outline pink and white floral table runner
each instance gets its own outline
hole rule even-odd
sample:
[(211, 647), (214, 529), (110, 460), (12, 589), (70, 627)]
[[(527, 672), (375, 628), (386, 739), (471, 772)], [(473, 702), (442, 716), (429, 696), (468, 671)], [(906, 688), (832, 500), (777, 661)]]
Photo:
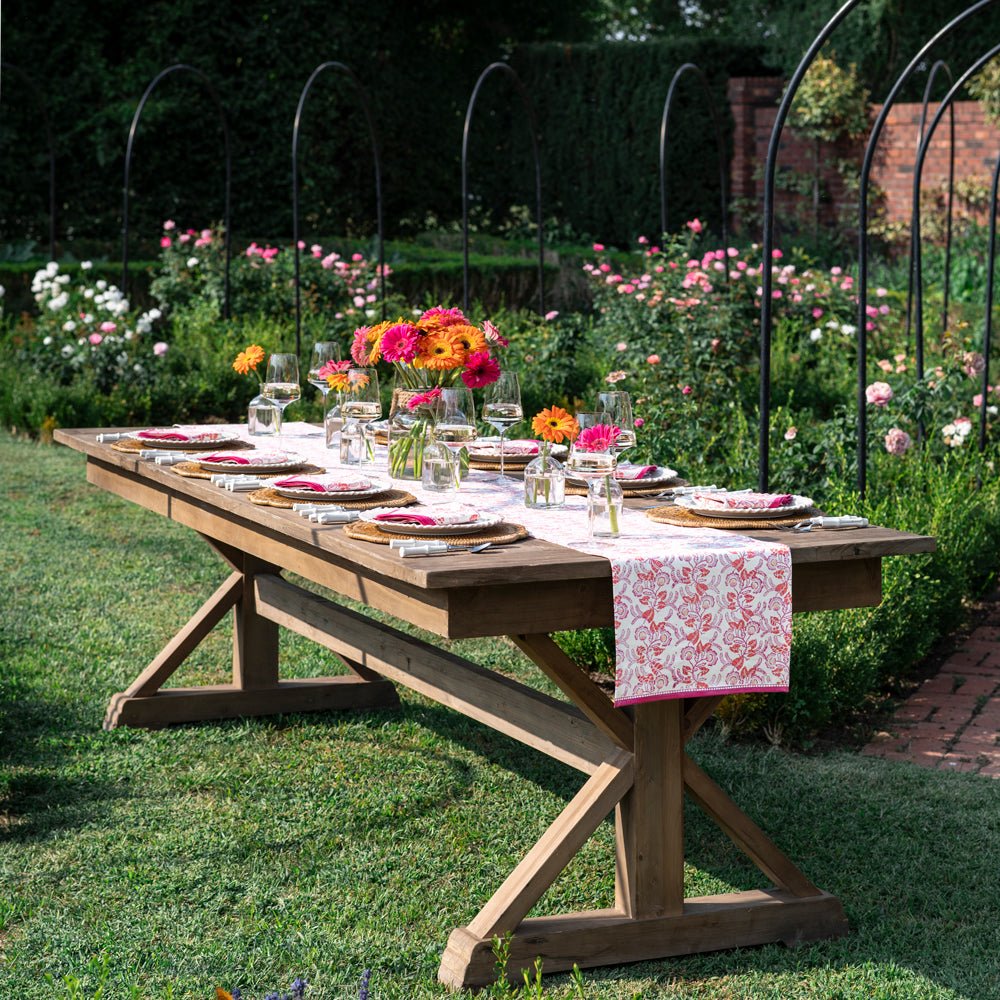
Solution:
[[(639, 511), (623, 510), (620, 538), (587, 542), (586, 499), (568, 496), (564, 509), (534, 510), (524, 507), (522, 485), (503, 487), (473, 471), (457, 495), (424, 492), (417, 483), (406, 487), (427, 504), (460, 498), (523, 525), (536, 537), (609, 559), (612, 569), (616, 646), (616, 705), (628, 705), (656, 699), (788, 690), (792, 613), (790, 552), (787, 546), (704, 528), (683, 528), (652, 522)], [(341, 469), (336, 451), (325, 449), (323, 432), (310, 424), (287, 423), (283, 432), (285, 448), (333, 471)], [(364, 470), (378, 478), (388, 479), (384, 454)], [(244, 426), (227, 425), (212, 428), (246, 434)]]

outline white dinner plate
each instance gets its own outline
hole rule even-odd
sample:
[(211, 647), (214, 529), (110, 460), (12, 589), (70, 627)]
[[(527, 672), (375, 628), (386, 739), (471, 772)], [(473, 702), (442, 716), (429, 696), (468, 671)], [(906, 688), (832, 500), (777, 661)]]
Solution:
[(769, 519), (792, 516), (814, 507), (812, 498), (794, 495), (790, 503), (779, 508), (755, 509), (727, 508), (712, 506), (704, 506), (702, 501), (696, 501), (693, 496), (683, 495), (675, 498), (674, 502), (676, 506), (682, 507), (700, 515), (711, 517), (741, 519)]
[(340, 500), (358, 500), (373, 497), (389, 491), (391, 487), (385, 483), (374, 483), (368, 489), (358, 490), (330, 491), (319, 492), (314, 490), (299, 488), (282, 487), (271, 483), (271, 488), (280, 495), (290, 499), (303, 500), (335, 501)]
[(376, 515), (382, 513), (404, 513), (404, 508), (375, 508), (359, 513), (360, 520), (371, 522), (384, 531), (394, 534), (417, 535), (432, 537), (442, 537), (474, 534), (499, 524), (503, 519), (498, 515), (487, 513), (481, 513), (477, 520), (459, 524), (437, 525), (424, 525), (377, 521)]
[[(640, 488), (661, 486), (678, 477), (678, 472), (667, 467), (657, 466), (654, 471), (640, 479), (631, 479), (619, 478), (616, 473), (616, 481), (624, 488)], [(585, 484), (585, 479), (574, 477), (571, 472), (567, 474), (567, 480), (579, 484)]]
[(231, 445), (240, 442), (241, 438), (231, 432), (208, 431), (191, 433), (186, 433), (186, 440), (179, 440), (159, 438), (149, 438), (142, 436), (145, 431), (156, 431), (168, 433), (177, 432), (176, 428), (148, 428), (143, 431), (131, 432), (128, 437), (139, 441), (147, 448), (159, 448), (171, 450), (210, 450)]
[(265, 461), (270, 456), (262, 455), (255, 456), (253, 452), (248, 452), (246, 457), (250, 460), (246, 463), (207, 461), (203, 458), (199, 458), (199, 465), (204, 471), (225, 472), (230, 472), (246, 474), (292, 471), (307, 463), (305, 459), (288, 453), (283, 460), (275, 460)]
[[(480, 438), (466, 446), (471, 459), (485, 461), (500, 461), (500, 443), (499, 438)], [(530, 453), (518, 450), (511, 450), (511, 442), (505, 442), (503, 457), (506, 462), (529, 462), (540, 454), (541, 446), (540, 442), (538, 451)], [(551, 444), (549, 448), (549, 453), (553, 458), (560, 459), (566, 455), (568, 451), (567, 446), (562, 444)]]

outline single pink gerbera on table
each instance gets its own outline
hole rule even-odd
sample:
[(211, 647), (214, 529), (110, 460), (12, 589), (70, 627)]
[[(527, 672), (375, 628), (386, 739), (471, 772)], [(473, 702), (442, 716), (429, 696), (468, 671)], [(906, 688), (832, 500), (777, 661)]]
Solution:
[(614, 425), (606, 424), (598, 424), (582, 430), (576, 442), (577, 448), (583, 451), (594, 452), (607, 451), (613, 446), (620, 433), (620, 428)]
[(486, 351), (480, 351), (470, 354), (466, 361), (466, 365), (461, 377), (466, 386), (471, 389), (480, 388), (496, 382), (501, 373), (500, 364)]
[(412, 411), (421, 406), (428, 405), (441, 396), (442, 392), (441, 387), (433, 387), (427, 391), (416, 395), (410, 398), (407, 402), (407, 407)]

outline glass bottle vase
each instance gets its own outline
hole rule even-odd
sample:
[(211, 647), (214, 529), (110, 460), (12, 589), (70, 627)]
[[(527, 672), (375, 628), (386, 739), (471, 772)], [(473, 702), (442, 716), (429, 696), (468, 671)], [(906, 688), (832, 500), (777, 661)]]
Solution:
[(524, 473), (525, 507), (542, 509), (562, 507), (565, 502), (565, 471), (561, 463), (556, 460), (544, 449), (525, 466)]
[(592, 479), (588, 484), (588, 516), (594, 538), (615, 538), (619, 536), (623, 504), (623, 491), (613, 474)]
[(252, 436), (276, 436), (280, 430), (281, 416), (281, 409), (273, 404), (271, 400), (261, 395), (257, 395), (248, 403), (247, 420), (248, 434)]

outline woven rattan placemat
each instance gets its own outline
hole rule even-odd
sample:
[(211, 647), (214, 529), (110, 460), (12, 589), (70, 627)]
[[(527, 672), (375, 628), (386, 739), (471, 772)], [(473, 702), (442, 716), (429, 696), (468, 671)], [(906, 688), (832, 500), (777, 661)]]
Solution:
[(644, 512), (647, 517), (656, 522), (688, 527), (706, 527), (724, 529), (773, 529), (791, 526), (807, 518), (819, 515), (821, 512), (815, 508), (810, 508), (797, 512), (794, 516), (754, 519), (733, 517), (729, 518), (702, 516), (681, 507), (668, 505), (649, 509)]
[[(646, 497), (671, 488), (689, 485), (686, 480), (677, 477), (666, 481), (660, 481), (655, 484), (643, 485), (638, 482), (618, 481), (625, 497)], [(587, 487), (581, 484), (573, 483), (567, 481), (565, 489), (566, 494), (582, 496), (587, 494)]]
[[(156, 449), (165, 451), (174, 450), (197, 450), (206, 451), (218, 446), (205, 442), (197, 443), (156, 441), (158, 442), (144, 441), (133, 438), (125, 438), (111, 443), (110, 447), (114, 450), (127, 453), (137, 453), (143, 450), (149, 450)], [(241, 440), (234, 440), (222, 445), (227, 449), (253, 449), (255, 445)]]
[(406, 491), (395, 489), (384, 490), (375, 496), (361, 500), (350, 501), (344, 500), (339, 501), (318, 499), (314, 501), (306, 501), (285, 497), (272, 488), (263, 488), (249, 493), (249, 499), (255, 504), (287, 509), (291, 509), (295, 503), (314, 502), (319, 506), (326, 505), (351, 510), (366, 510), (384, 506), (393, 507), (402, 507), (415, 502), (416, 498)]
[[(309, 464), (269, 472), (263, 471), (258, 472), (251, 466), (243, 467), (246, 472), (234, 473), (230, 472), (229, 475), (238, 474), (253, 475), (259, 478), (278, 478), (285, 475), (317, 474), (325, 472), (324, 468)], [(199, 462), (180, 462), (170, 467), (173, 471), (185, 478), (210, 479), (215, 473), (202, 469)]]
[(422, 541), (442, 541), (456, 545), (474, 545), (487, 542), (497, 545), (509, 544), (529, 537), (529, 533), (522, 525), (504, 522), (470, 535), (452, 536), (440, 536), (414, 535), (385, 532), (374, 523), (366, 521), (358, 521), (345, 525), (344, 532), (351, 538), (387, 545), (394, 539), (410, 539)]
[[(500, 471), (501, 467), (499, 461), (493, 462), (489, 462), (470, 458), (469, 464), (469, 468), (482, 471)], [(504, 466), (504, 473), (523, 474), (528, 462), (515, 462), (505, 459)]]

